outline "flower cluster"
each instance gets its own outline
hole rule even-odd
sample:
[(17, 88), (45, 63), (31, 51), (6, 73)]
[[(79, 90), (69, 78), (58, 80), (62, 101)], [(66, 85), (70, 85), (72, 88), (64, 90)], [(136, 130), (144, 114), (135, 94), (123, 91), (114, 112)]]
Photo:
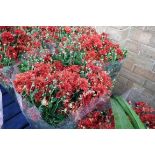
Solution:
[[(88, 64), (85, 66), (73, 65), (65, 67), (60, 61), (54, 61), (51, 63), (35, 63), (33, 70), (28, 71), (23, 73), (17, 74), (14, 83), (17, 92), (22, 94), (23, 96), (27, 96), (28, 100), (32, 103), (34, 103), (37, 107), (44, 106), (47, 108), (51, 107), (51, 104), (54, 105), (61, 102), (61, 108), (57, 108), (55, 111), (55, 115), (59, 114), (68, 115), (74, 112), (80, 107), (84, 105), (88, 105), (93, 98), (98, 98), (105, 95), (110, 95), (110, 90), (112, 86), (112, 82), (109, 76), (99, 67), (97, 67), (92, 64)], [(46, 115), (46, 117), (50, 122), (48, 121), (50, 124), (52, 117)], [(85, 72), (85, 75), (81, 74)]]
[[(114, 129), (115, 127), (114, 117), (112, 112), (111, 108), (107, 110), (105, 108), (103, 111), (96, 109), (95, 110), (91, 112), (86, 116), (78, 122), (77, 127), (77, 128), (84, 129)], [(155, 109), (148, 105), (147, 103), (143, 102), (136, 102), (134, 105), (130, 100), (129, 103), (140, 118), (144, 124), (145, 124), (147, 128), (151, 129), (155, 129)]]
[(95, 60), (103, 62), (107, 62), (121, 60), (126, 56), (126, 50), (121, 50), (118, 44), (115, 44), (110, 41), (107, 37), (107, 34), (103, 33), (102, 34), (98, 34), (90, 35), (89, 36), (85, 35), (85, 34), (80, 37), (82, 38), (79, 38), (80, 44), (81, 42), (81, 47), (86, 53), (86, 59), (89, 60), (89, 59), (94, 61)]
[[(12, 65), (18, 62), (19, 74), (17, 74), (14, 83), (17, 92), (21, 94), (25, 98), (33, 105), (37, 107), (41, 114), (43, 119), (48, 123), (52, 125), (58, 124), (64, 120), (68, 116), (76, 113), (80, 107), (89, 106), (89, 105), (94, 98), (94, 100), (104, 96), (111, 96), (112, 81), (110, 76), (102, 68), (104, 63), (119, 61), (126, 57), (126, 50), (122, 50), (119, 46), (113, 43), (108, 38), (106, 33), (98, 34), (94, 28), (90, 27), (68, 26), (30, 26), (14, 27), (0, 27), (0, 64), (2, 67)], [(110, 112), (107, 112), (107, 116), (101, 117), (95, 113), (96, 120), (92, 123), (99, 121), (100, 119), (107, 123), (110, 116)], [(112, 128), (113, 124), (108, 123), (94, 127), (105, 128)], [(94, 117), (93, 113), (91, 117)]]
[(102, 111), (95, 110), (87, 115), (88, 116), (78, 122), (77, 127), (77, 128), (82, 129), (114, 129), (115, 126), (114, 121), (114, 117), (113, 117), (111, 109), (110, 110), (106, 110)]
[[(52, 55), (50, 56), (59, 57), (60, 54), (62, 57), (66, 56), (69, 63), (72, 59), (71, 57), (75, 54), (84, 61), (93, 61), (94, 64), (99, 61), (103, 63), (121, 60), (126, 57), (126, 50), (122, 50), (118, 45), (113, 43), (108, 39), (107, 34), (103, 33), (104, 34), (99, 35), (94, 28), (90, 27), (68, 26), (26, 26), (20, 27), (6, 26), (0, 26), (0, 61), (1, 59), (0, 65), (1, 67), (5, 66), (9, 66), (15, 63), (20, 60), (22, 65), (26, 61), (31, 61), (31, 59), (25, 60), (25, 53), (27, 53), (27, 57), (30, 57), (30, 53), (34, 60), (36, 58), (36, 54), (48, 49)], [(57, 60), (64, 61), (63, 58)], [(31, 68), (31, 66), (26, 66), (26, 68)], [(24, 53), (24, 59), (21, 58)], [(23, 68), (23, 71), (27, 71), (27, 70)], [(71, 55), (69, 59), (68, 55)], [(31, 62), (27, 64), (33, 64)], [(42, 59), (38, 62), (43, 61)], [(78, 62), (81, 63), (81, 61)]]
[(0, 65), (3, 66), (9, 66), (13, 64), (17, 61), (18, 61), (21, 55), (26, 52), (34, 50), (40, 47), (41, 46), (40, 42), (36, 42), (37, 38), (32, 37), (32, 35), (28, 33), (21, 27), (15, 27), (9, 26), (11, 27), (6, 26), (8, 27), (0, 27)]
[(155, 129), (155, 109), (148, 105), (147, 103), (143, 102), (136, 102), (135, 105), (134, 111), (135, 109), (135, 111), (139, 116), (143, 123), (145, 123), (148, 128), (150, 128)]
[(1, 35), (2, 40), (2, 44), (8, 44), (13, 42), (14, 40), (14, 36), (9, 32), (3, 32)]
[[(48, 27), (48, 34), (50, 34), (48, 38), (49, 38), (55, 42), (57, 42), (57, 44), (59, 47), (59, 53), (63, 52), (67, 50), (72, 51), (79, 51), (77, 52), (84, 51), (85, 53), (85, 58), (86, 60), (100, 61), (103, 63), (113, 61), (119, 61), (125, 58), (126, 56), (127, 51), (125, 49), (121, 49), (119, 45), (114, 43), (109, 39), (107, 34), (103, 33), (102, 34), (98, 34), (94, 28), (90, 27)], [(70, 31), (66, 31), (67, 28)], [(51, 33), (49, 33), (49, 29)]]

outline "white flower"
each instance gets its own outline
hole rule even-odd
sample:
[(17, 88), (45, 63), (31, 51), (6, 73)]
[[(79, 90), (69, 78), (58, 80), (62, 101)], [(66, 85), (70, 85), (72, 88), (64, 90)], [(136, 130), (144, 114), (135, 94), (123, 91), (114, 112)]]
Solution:
[(46, 99), (45, 97), (41, 102), (42, 105), (47, 106), (48, 104), (47, 100)]
[(69, 107), (72, 108), (72, 103), (71, 104), (70, 102)]

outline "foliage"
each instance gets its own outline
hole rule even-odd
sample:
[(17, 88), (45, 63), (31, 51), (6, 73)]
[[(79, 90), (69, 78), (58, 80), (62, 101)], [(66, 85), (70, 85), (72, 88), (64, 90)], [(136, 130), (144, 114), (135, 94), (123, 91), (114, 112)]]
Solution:
[(116, 128), (132, 128), (132, 126), (136, 129), (144, 129), (145, 127), (143, 123), (142, 122), (139, 117), (132, 108), (123, 98), (119, 96), (116, 96), (112, 99), (111, 100), (112, 108), (114, 115), (116, 126)]

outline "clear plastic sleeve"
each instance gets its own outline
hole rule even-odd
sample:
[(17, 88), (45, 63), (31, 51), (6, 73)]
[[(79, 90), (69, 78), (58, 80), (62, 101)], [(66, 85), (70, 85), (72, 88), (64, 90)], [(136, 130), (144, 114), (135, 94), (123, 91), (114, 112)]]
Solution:
[(110, 62), (105, 64), (104, 66), (104, 70), (106, 70), (112, 79), (112, 80), (116, 80), (116, 78), (118, 74), (121, 69), (123, 61), (116, 61), (114, 62)]
[(76, 127), (78, 121), (85, 117), (88, 113), (92, 112), (97, 106), (99, 106), (103, 108), (109, 101), (109, 96), (105, 96), (92, 100), (88, 106), (82, 106), (78, 108), (75, 112), (71, 113), (69, 117), (67, 117), (64, 121), (59, 124), (55, 126), (50, 125), (44, 121), (37, 107), (28, 103), (29, 102), (25, 99), (22, 99), (21, 94), (20, 96), (17, 92), (16, 94), (18, 102), (20, 105), (22, 111), (25, 116), (30, 123), (33, 129), (34, 128), (53, 128), (61, 128), (72, 129)]
[(0, 89), (0, 129), (2, 127), (3, 123), (3, 109), (2, 106), (3, 108), (2, 103), (2, 94)]
[(126, 92), (121, 96), (128, 101), (132, 101), (130, 102), (134, 104), (134, 103), (142, 101), (147, 103), (154, 107), (155, 105), (153, 104), (155, 99), (155, 96), (150, 94), (151, 93), (147, 93), (144, 88), (132, 88)]

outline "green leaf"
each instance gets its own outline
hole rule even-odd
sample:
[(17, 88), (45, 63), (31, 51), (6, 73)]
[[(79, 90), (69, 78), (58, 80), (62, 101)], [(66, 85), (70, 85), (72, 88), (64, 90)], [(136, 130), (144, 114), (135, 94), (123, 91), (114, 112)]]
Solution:
[(51, 101), (48, 105), (49, 109), (52, 109), (53, 107), (53, 103)]
[(118, 103), (116, 100), (112, 99), (111, 100), (112, 109), (114, 116), (115, 124), (115, 128), (120, 129), (133, 129), (133, 127), (130, 121), (129, 120), (129, 119), (125, 113), (123, 109)]
[(54, 104), (57, 100), (57, 98), (51, 98), (49, 102), (48, 107), (51, 111), (52, 109), (53, 107), (54, 109)]
[(83, 55), (83, 53), (81, 52), (74, 52), (73, 55), (73, 64), (78, 65), (82, 65)]
[(46, 107), (44, 105), (40, 105), (38, 109), (41, 114), (42, 114)]
[(114, 52), (112, 53), (113, 61), (116, 61), (117, 57), (116, 53)]
[(34, 103), (34, 96), (38, 91), (38, 89), (35, 89), (34, 91), (30, 93), (30, 99), (32, 103), (33, 105)]
[(135, 127), (133, 128), (140, 129), (145, 129), (145, 126), (144, 125), (137, 114), (135, 112), (127, 102), (128, 101), (125, 101), (121, 96), (117, 96), (113, 98), (119, 103), (119, 104), (127, 114), (129, 116), (133, 126)]
[(128, 52), (129, 51), (125, 48), (122, 49), (124, 57), (126, 57)]
[(50, 103), (53, 103), (57, 101), (57, 98), (51, 98)]
[(56, 118), (57, 122), (59, 123), (65, 119), (65, 115), (61, 114), (57, 114), (55, 118)]
[(83, 90), (78, 90), (80, 91), (76, 91), (71, 98), (71, 101), (75, 102), (75, 100), (76, 102), (79, 97), (81, 93), (82, 95)]
[(19, 66), (18, 64), (18, 67), (20, 71), (21, 72), (25, 72), (29, 70), (31, 70), (32, 66), (29, 65), (27, 61), (24, 60)]
[(6, 57), (4, 57), (2, 63), (2, 64), (6, 66), (10, 66), (12, 64), (13, 60)]
[(52, 96), (56, 96), (56, 95), (59, 90), (59, 88), (57, 87), (55, 88), (54, 88), (52, 92)]
[(53, 103), (53, 107), (51, 111), (51, 114), (54, 114), (58, 108), (59, 104), (59, 101), (57, 101), (54, 105)]

